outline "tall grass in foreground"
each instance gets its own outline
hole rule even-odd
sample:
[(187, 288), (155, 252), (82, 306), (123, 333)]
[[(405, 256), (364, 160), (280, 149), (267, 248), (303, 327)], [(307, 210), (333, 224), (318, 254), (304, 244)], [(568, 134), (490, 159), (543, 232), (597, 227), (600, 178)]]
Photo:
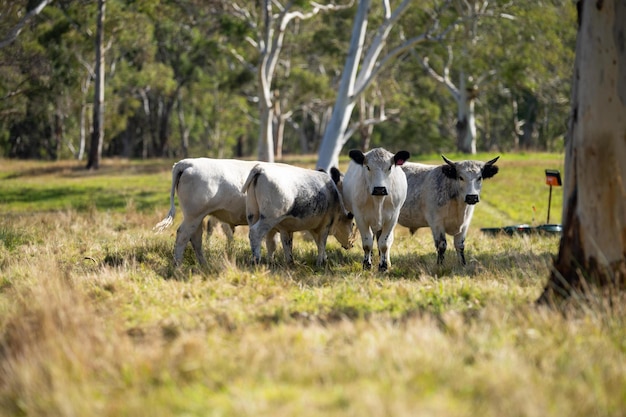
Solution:
[[(179, 271), (171, 266), (175, 227), (158, 236), (150, 230), (168, 211), (171, 161), (136, 163), (106, 160), (100, 173), (86, 172), (72, 162), (44, 163), (4, 161), (0, 166), (0, 336), (0, 416), (412, 416), (623, 416), (626, 408), (626, 312), (623, 298), (575, 306), (565, 313), (535, 307), (534, 302), (545, 285), (558, 244), (558, 236), (488, 237), (478, 228), (544, 221), (548, 190), (543, 182), (543, 168), (560, 168), (561, 155), (504, 155), (499, 162), (502, 172), (485, 184), (466, 243), (467, 268), (459, 266), (454, 251), (449, 249), (444, 265), (437, 267), (432, 238), (425, 228), (413, 236), (400, 227), (392, 251), (392, 270), (385, 274), (362, 271), (360, 244), (346, 252), (330, 237), (327, 266), (315, 268), (315, 245), (298, 234), (294, 244), (295, 265), (285, 265), (280, 250), (274, 263), (252, 266), (246, 228), (239, 228), (232, 243), (217, 234), (205, 246), (209, 268), (199, 268), (189, 247)], [(561, 193), (554, 191), (552, 222), (560, 222)]]
[(0, 414), (8, 416), (208, 416), (516, 416), (621, 416), (626, 408), (626, 340), (624, 300), (573, 309), (565, 314), (533, 306), (542, 289), (558, 244), (558, 237), (488, 237), (473, 229), (467, 240), (468, 267), (460, 267), (452, 250), (443, 266), (436, 266), (434, 247), (426, 229), (413, 236), (399, 229), (392, 252), (392, 270), (386, 274), (362, 271), (360, 247), (345, 252), (330, 238), (328, 266), (315, 268), (316, 246), (299, 235), (294, 243), (295, 265), (284, 265), (281, 251), (273, 264), (252, 267), (245, 228), (239, 228), (232, 243), (217, 234), (205, 248), (210, 264), (205, 271), (197, 266), (189, 247), (180, 271), (170, 266), (175, 229), (156, 236), (151, 230), (159, 216), (137, 212), (131, 205), (125, 212), (63, 210), (58, 212), (16, 215), (0, 220), (0, 228), (11, 244), (0, 243)]

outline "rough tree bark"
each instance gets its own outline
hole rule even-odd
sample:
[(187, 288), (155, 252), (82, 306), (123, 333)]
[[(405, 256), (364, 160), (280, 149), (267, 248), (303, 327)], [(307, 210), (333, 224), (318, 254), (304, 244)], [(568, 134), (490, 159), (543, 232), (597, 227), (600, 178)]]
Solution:
[(626, 3), (622, 0), (587, 1), (579, 0), (579, 24), (572, 98), (572, 113), (567, 137), (564, 181), (563, 234), (560, 242), (559, 253), (545, 289), (538, 302), (551, 303), (585, 291), (592, 285), (611, 291), (623, 289), (626, 279), (626, 116), (626, 13)]

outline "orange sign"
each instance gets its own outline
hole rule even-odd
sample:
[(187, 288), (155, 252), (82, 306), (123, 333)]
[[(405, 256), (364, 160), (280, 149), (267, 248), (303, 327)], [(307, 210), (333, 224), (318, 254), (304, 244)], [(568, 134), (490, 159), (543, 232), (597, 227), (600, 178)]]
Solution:
[(552, 186), (560, 186), (562, 185), (560, 173), (558, 170), (553, 170), (547, 169), (545, 170), (546, 178), (546, 184)]
[(556, 177), (547, 176), (546, 179), (546, 183), (547, 185), (558, 186), (560, 185)]

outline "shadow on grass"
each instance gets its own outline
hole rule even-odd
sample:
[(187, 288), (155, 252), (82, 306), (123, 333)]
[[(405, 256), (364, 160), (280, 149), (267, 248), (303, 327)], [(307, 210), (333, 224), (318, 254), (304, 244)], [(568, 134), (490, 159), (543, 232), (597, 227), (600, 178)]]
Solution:
[(531, 251), (521, 252), (502, 251), (485, 253), (465, 252), (467, 264), (462, 266), (455, 251), (448, 251), (443, 264), (437, 264), (437, 257), (435, 253), (429, 254), (417, 254), (403, 253), (392, 257), (393, 267), (387, 274), (390, 278), (403, 279), (420, 279), (425, 277), (441, 279), (458, 276), (471, 278), (482, 275), (487, 271), (504, 276), (510, 276), (513, 272), (530, 268), (534, 270), (544, 267), (552, 261), (554, 254), (548, 251), (535, 252)]
[(163, 173), (171, 171), (172, 163), (169, 161), (160, 160), (136, 161), (117, 159), (105, 159), (98, 170), (90, 170), (86, 169), (86, 162), (67, 161), (44, 163), (38, 166), (21, 170), (7, 174), (4, 178), (8, 180), (42, 176), (53, 176), (71, 178), (124, 175), (139, 175)]
[(186, 246), (182, 265), (179, 269), (172, 268), (174, 239), (160, 254), (168, 267), (157, 270), (158, 274), (166, 279), (180, 279), (195, 274), (210, 276), (219, 275), (226, 271), (248, 273), (257, 271), (261, 268), (272, 274), (283, 275), (306, 286), (323, 286), (344, 276), (367, 275), (382, 279), (419, 281), (425, 279), (447, 279), (455, 277), (473, 278), (489, 273), (502, 276), (519, 276), (524, 274), (524, 270), (536, 270), (546, 268), (554, 255), (547, 251), (531, 251), (515, 252), (510, 249), (491, 252), (466, 251), (467, 266), (461, 265), (454, 250), (449, 250), (442, 265), (437, 265), (437, 256), (434, 251), (419, 250), (415, 252), (403, 251), (392, 251), (391, 255), (392, 267), (386, 272), (378, 272), (378, 255), (377, 250), (373, 257), (373, 268), (368, 271), (362, 268), (363, 255), (359, 244), (349, 250), (344, 250), (335, 244), (327, 246), (327, 262), (322, 266), (316, 266), (317, 248), (311, 243), (304, 245), (299, 241), (294, 247), (294, 262), (290, 264), (284, 260), (282, 248), (279, 244), (273, 258), (268, 261), (265, 250), (262, 251), (262, 260), (259, 265), (252, 262), (250, 249), (246, 238), (238, 237), (230, 243), (224, 236), (211, 237), (210, 243), (203, 241), (203, 250), (209, 266), (204, 267), (198, 264), (190, 244)]
[(137, 211), (145, 211), (150, 210), (157, 206), (162, 198), (161, 194), (154, 192), (107, 189), (103, 187), (94, 187), (72, 188), (60, 186), (56, 187), (12, 189), (3, 190), (0, 199), (0, 203), (10, 206), (21, 206), (33, 211), (58, 210), (70, 207), (80, 212), (96, 208), (100, 210), (112, 210), (119, 211), (125, 209), (131, 199)]

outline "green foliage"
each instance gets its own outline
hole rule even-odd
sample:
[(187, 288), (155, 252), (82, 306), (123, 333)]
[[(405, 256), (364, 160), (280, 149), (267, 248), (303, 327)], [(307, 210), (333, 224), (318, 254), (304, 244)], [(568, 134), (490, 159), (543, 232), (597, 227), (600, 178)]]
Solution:
[[(105, 28), (106, 63), (105, 156), (172, 157), (188, 152), (198, 154), (230, 155), (240, 151), (241, 144), (247, 157), (255, 154), (258, 130), (258, 72), (262, 14), (258, 2), (239, 2), (240, 11), (229, 2), (108, 0), (106, 9)], [(475, 80), (492, 71), (481, 86), (476, 107), (480, 150), (501, 149), (559, 150), (563, 139), (569, 106), (569, 90), (575, 38), (575, 9), (569, 0), (546, 2), (490, 2), (487, 10), (476, 22), (464, 21), (440, 43), (422, 42), (415, 51), (428, 56), (433, 67), (440, 72), (448, 59), (448, 49), (454, 53), (449, 75), (456, 84), (462, 72)], [(20, 35), (16, 42), (0, 51), (0, 150), (5, 157), (63, 159), (77, 156), (82, 140), (89, 137), (93, 91), (94, 42), (96, 2), (52, 2)], [(284, 145), (286, 153), (311, 152), (319, 146), (327, 113), (333, 102), (346, 58), (356, 6), (334, 12), (323, 12), (311, 19), (293, 21), (289, 24), (271, 89), (279, 93), (281, 112), (291, 115), (285, 124)], [(375, 127), (372, 144), (396, 145), (418, 152), (449, 151), (455, 149), (456, 106), (446, 89), (430, 79), (410, 52), (389, 64), (374, 85), (378, 92), (366, 98), (371, 105), (393, 110), (393, 118)], [(389, 47), (434, 27), (432, 17), (437, 15), (442, 29), (459, 17), (457, 8), (444, 8), (433, 2), (421, 1), (413, 3), (390, 33)], [(0, 33), (7, 33), (25, 8), (24, 2), (6, 2), (0, 6), (3, 17)], [(383, 21), (382, 5), (372, 3), (369, 27), (374, 28)], [(290, 2), (289, 11), (306, 13), (314, 7), (310, 1)], [(519, 136), (513, 121), (515, 110), (524, 132)], [(182, 149), (183, 136), (189, 139), (188, 149)]]

